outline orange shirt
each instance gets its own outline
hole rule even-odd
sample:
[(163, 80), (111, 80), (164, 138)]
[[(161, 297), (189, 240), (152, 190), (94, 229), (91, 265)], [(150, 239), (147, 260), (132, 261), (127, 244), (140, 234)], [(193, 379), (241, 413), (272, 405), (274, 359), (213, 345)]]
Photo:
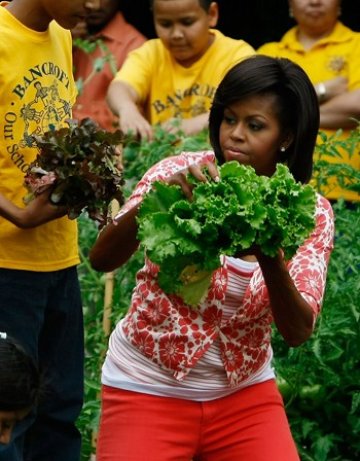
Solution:
[[(93, 53), (86, 53), (77, 47), (73, 48), (74, 73), (76, 82), (81, 79), (84, 83), (88, 77), (89, 80), (80, 91), (75, 105), (73, 109), (73, 117), (80, 119), (89, 117), (97, 121), (102, 128), (112, 131), (117, 127), (116, 118), (108, 106), (106, 100), (106, 95), (108, 87), (113, 78), (115, 73), (122, 65), (129, 52), (138, 47), (146, 41), (145, 37), (131, 25), (127, 22), (119, 11), (114, 17), (95, 37), (101, 39), (106, 48), (102, 50), (98, 46)], [(113, 56), (113, 64), (115, 68), (107, 61), (101, 71), (97, 72), (89, 78), (94, 69), (95, 64), (110, 52)]]

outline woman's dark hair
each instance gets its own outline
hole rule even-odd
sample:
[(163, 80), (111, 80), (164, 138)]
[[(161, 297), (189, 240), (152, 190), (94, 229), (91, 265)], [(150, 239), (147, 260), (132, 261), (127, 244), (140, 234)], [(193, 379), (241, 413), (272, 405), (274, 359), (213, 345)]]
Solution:
[(38, 401), (40, 390), (40, 374), (38, 369), (33, 360), (17, 342), (0, 332), (0, 411), (15, 411), (33, 407)]
[(219, 130), (223, 119), (224, 109), (233, 103), (255, 95), (263, 94), (276, 96), (278, 116), (281, 127), (285, 135), (291, 135), (293, 140), (281, 158), (283, 162), (287, 164), (291, 172), (296, 180), (306, 184), (312, 176), (313, 154), (319, 127), (319, 107), (317, 97), (313, 85), (305, 72), (300, 66), (285, 58), (275, 58), (262, 55), (254, 55), (242, 61), (229, 70), (219, 85), (215, 94), (209, 117), (210, 140), (219, 164), (223, 163), (224, 159), (219, 142)]

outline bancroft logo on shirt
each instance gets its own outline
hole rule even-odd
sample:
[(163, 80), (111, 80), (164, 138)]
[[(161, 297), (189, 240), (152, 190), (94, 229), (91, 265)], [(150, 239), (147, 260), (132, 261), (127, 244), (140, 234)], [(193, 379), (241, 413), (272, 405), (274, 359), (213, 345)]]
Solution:
[[(58, 66), (50, 62), (46, 62), (37, 65), (28, 70), (27, 74), (19, 78), (12, 90), (14, 97), (10, 104), (10, 108), (5, 114), (3, 135), (7, 151), (13, 163), (25, 174), (29, 167), (29, 164), (21, 149), (34, 147), (33, 135), (40, 135), (49, 130), (54, 126), (58, 126), (71, 117), (71, 106), (69, 102), (68, 92), (70, 84), (69, 76)], [(23, 99), (28, 102), (23, 103)]]

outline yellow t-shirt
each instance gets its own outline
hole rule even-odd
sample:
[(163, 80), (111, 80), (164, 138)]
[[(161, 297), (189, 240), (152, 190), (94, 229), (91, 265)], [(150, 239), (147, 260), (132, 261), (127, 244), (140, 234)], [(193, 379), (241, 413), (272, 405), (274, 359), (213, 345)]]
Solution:
[[(26, 194), (26, 190), (23, 186), (25, 173), (37, 154), (37, 149), (31, 145), (31, 135), (38, 134), (48, 130), (50, 125), (57, 127), (65, 124), (65, 120), (71, 118), (71, 106), (75, 100), (76, 91), (72, 73), (71, 38), (70, 32), (63, 29), (53, 20), (46, 32), (36, 32), (26, 27), (7, 10), (4, 3), (0, 3), (0, 192), (9, 199), (19, 206), (23, 206), (23, 198)], [(37, 271), (52, 271), (66, 268), (79, 263), (77, 239), (77, 224), (66, 217), (51, 222), (33, 229), (21, 230), (0, 216), (0, 267), (4, 268)]]
[(135, 89), (145, 110), (145, 115), (151, 124), (164, 122), (174, 117), (191, 118), (209, 111), (216, 88), (227, 71), (234, 65), (246, 57), (255, 54), (254, 48), (242, 40), (236, 40), (225, 36), (217, 30), (210, 30), (214, 34), (215, 39), (204, 55), (190, 67), (185, 68), (175, 61), (172, 56), (159, 39), (153, 39), (148, 41), (139, 48), (131, 52), (114, 79), (127, 82)]
[[(340, 76), (347, 77), (349, 84), (349, 90), (360, 89), (360, 33), (355, 32), (338, 22), (330, 35), (320, 40), (310, 50), (305, 50), (297, 38), (297, 26), (289, 30), (282, 38), (280, 42), (273, 42), (262, 45), (257, 51), (261, 54), (278, 57), (284, 57), (290, 59), (302, 67), (306, 72), (314, 85), (320, 82)], [(326, 197), (330, 199), (336, 199), (341, 197), (351, 201), (359, 201), (360, 197), (358, 193), (342, 189), (335, 182), (331, 181), (328, 188), (325, 192)], [(350, 159), (348, 152), (342, 151), (342, 159), (331, 157), (326, 157), (326, 161), (350, 164), (356, 169), (360, 169), (360, 154), (358, 149)], [(329, 136), (334, 134), (336, 130), (320, 130), (324, 132)], [(343, 130), (342, 139), (346, 139), (349, 135), (349, 130)]]

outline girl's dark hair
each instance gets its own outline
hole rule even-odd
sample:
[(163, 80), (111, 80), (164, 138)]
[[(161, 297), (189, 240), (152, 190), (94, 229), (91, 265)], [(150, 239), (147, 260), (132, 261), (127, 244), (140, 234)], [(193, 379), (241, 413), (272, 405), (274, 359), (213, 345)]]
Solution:
[(223, 119), (224, 109), (233, 103), (255, 95), (263, 94), (276, 96), (278, 117), (284, 136), (292, 134), (293, 140), (282, 156), (282, 162), (287, 164), (291, 172), (296, 180), (306, 184), (312, 176), (313, 154), (319, 127), (319, 107), (317, 97), (313, 85), (305, 72), (300, 66), (285, 58), (275, 58), (262, 55), (254, 55), (242, 61), (229, 70), (219, 85), (215, 94), (209, 118), (210, 141), (220, 165), (224, 160), (219, 141), (219, 129)]
[(0, 411), (15, 411), (33, 407), (38, 401), (40, 390), (40, 374), (38, 368), (33, 360), (16, 341), (8, 337), (4, 338), (0, 336)]
[[(207, 12), (209, 10), (211, 3), (213, 3), (214, 0), (198, 0), (201, 7)], [(150, 0), (150, 8), (152, 9), (155, 0)]]

